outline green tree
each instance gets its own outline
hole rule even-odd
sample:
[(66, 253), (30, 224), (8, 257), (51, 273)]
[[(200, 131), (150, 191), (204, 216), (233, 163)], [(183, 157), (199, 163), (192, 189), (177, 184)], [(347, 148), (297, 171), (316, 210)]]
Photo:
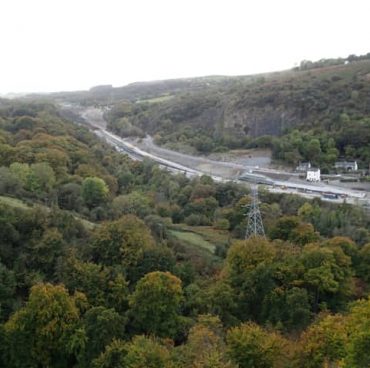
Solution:
[(86, 346), (83, 354), (84, 358), (83, 360), (86, 367), (89, 367), (90, 362), (95, 358), (97, 358), (104, 350), (105, 346), (109, 345), (113, 340), (123, 338), (125, 325), (125, 319), (117, 313), (114, 309), (108, 309), (101, 306), (99, 307), (93, 307), (86, 312), (83, 318), (83, 323), (86, 335)]
[(25, 163), (23, 163), (15, 162), (11, 164), (9, 168), (12, 173), (18, 178), (24, 187), (26, 187), (28, 183), (29, 178), (31, 171), (29, 165)]
[(83, 180), (82, 187), (82, 197), (84, 201), (89, 208), (92, 208), (97, 206), (104, 202), (107, 198), (109, 191), (108, 187), (105, 182), (101, 179), (96, 177), (89, 177)]
[(43, 272), (50, 280), (53, 276), (55, 271), (55, 266), (58, 259), (63, 253), (65, 243), (64, 243), (62, 234), (55, 228), (48, 228), (44, 233), (41, 238), (32, 242), (31, 243), (29, 251), (29, 257), (27, 258), (27, 262), (32, 269)]
[(133, 293), (130, 300), (130, 313), (133, 325), (136, 331), (150, 333), (162, 337), (174, 337), (178, 331), (179, 325), (179, 312), (180, 304), (183, 299), (183, 293), (181, 285), (181, 280), (168, 272), (158, 272), (147, 273), (143, 278), (139, 280)]
[(321, 154), (321, 145), (319, 140), (315, 138), (313, 138), (308, 142), (304, 148), (305, 152), (306, 158), (307, 159), (313, 162), (317, 162)]
[(145, 368), (143, 367), (152, 368), (171, 368), (170, 353), (168, 347), (153, 338), (144, 336), (135, 336), (130, 343), (127, 344), (127, 353), (124, 359), (125, 367), (130, 368)]
[(363, 246), (359, 253), (360, 260), (358, 268), (358, 273), (360, 277), (368, 283), (370, 283), (370, 243)]
[(7, 318), (11, 311), (15, 301), (14, 296), (15, 298), (16, 284), (16, 279), (14, 271), (10, 270), (4, 265), (0, 261), (0, 321), (2, 321), (4, 317)]
[(131, 193), (126, 195), (121, 195), (117, 197), (113, 200), (112, 207), (116, 216), (119, 217), (125, 214), (133, 214), (141, 218), (143, 218), (148, 215), (151, 211), (152, 205), (149, 200), (144, 194), (135, 191)]
[(118, 340), (114, 339), (110, 344), (106, 346), (105, 351), (97, 358), (93, 360), (92, 365), (93, 368), (127, 368), (126, 361), (125, 363), (125, 358), (127, 354), (127, 344), (122, 340)]
[(301, 259), (305, 268), (305, 270), (303, 278), (308, 288), (313, 294), (313, 303), (314, 311), (317, 311), (320, 302), (329, 303), (331, 308), (338, 308), (345, 299), (347, 301), (352, 292), (351, 275), (352, 277), (351, 262), (349, 257), (345, 255), (339, 247), (333, 248), (321, 247), (316, 244), (309, 244), (304, 247)]
[(300, 221), (298, 217), (294, 216), (284, 216), (280, 218), (279, 219), (274, 228), (270, 230), (270, 235), (271, 239), (275, 239), (288, 240), (291, 236), (292, 231), (300, 224)]
[(143, 255), (144, 250), (152, 248), (155, 244), (148, 228), (143, 221), (133, 215), (127, 215), (122, 217), (118, 220), (113, 222), (108, 222), (99, 227), (94, 234), (92, 244), (92, 254), (95, 261), (107, 265), (121, 265), (125, 267), (126, 271), (131, 267), (135, 267)]
[(30, 173), (28, 177), (27, 187), (30, 191), (35, 192), (50, 192), (56, 182), (55, 174), (53, 168), (47, 163), (43, 162), (41, 163), (35, 163), (30, 166)]
[(80, 291), (85, 294), (90, 305), (95, 306), (103, 306), (107, 308), (113, 308), (118, 312), (122, 314), (126, 312), (128, 308), (128, 284), (123, 275), (112, 268), (89, 262), (83, 262), (78, 260), (72, 255), (63, 259), (58, 268), (58, 279), (65, 284), (69, 290), (76, 291)]

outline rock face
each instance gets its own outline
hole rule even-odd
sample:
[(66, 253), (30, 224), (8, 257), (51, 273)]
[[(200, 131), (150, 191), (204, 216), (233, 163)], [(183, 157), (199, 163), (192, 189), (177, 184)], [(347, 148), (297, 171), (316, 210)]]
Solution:
[(291, 111), (287, 110), (283, 111), (276, 110), (268, 106), (262, 110), (258, 109), (244, 109), (236, 111), (226, 111), (224, 117), (224, 128), (234, 132), (234, 134), (245, 134), (253, 137), (257, 137), (267, 135), (279, 136), (283, 133), (285, 129), (292, 127), (298, 123), (295, 111)]

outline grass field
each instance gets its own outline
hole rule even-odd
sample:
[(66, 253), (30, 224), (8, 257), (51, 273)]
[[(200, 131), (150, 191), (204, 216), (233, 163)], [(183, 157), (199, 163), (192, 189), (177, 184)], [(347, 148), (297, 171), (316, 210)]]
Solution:
[[(33, 207), (27, 205), (26, 203), (19, 199), (6, 196), (0, 196), (0, 204), (4, 204), (13, 207), (26, 210), (31, 208)], [(76, 214), (72, 214), (75, 219), (81, 221), (81, 222), (86, 228), (90, 230), (94, 229), (94, 228), (98, 225), (87, 220), (82, 218)], [(50, 208), (40, 204), (36, 204), (49, 212)]]
[(198, 234), (192, 232), (175, 230), (169, 230), (170, 234), (177, 238), (178, 239), (191, 245), (198, 248), (202, 248), (202, 249), (214, 254), (216, 247), (215, 245), (206, 240), (201, 236)]
[(137, 102), (142, 103), (151, 103), (149, 104), (164, 102), (169, 100), (173, 98), (175, 96), (171, 95), (164, 95), (162, 96), (156, 97), (148, 99), (140, 100)]

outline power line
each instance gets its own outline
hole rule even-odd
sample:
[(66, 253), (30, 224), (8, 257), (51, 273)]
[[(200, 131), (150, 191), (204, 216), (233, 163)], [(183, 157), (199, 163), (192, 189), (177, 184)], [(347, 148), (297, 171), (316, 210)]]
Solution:
[(258, 184), (251, 184), (251, 204), (247, 206), (248, 210), (247, 217), (247, 224), (245, 236), (245, 239), (248, 239), (252, 237), (257, 236), (265, 237), (264, 228), (260, 211), (259, 207), (258, 192)]

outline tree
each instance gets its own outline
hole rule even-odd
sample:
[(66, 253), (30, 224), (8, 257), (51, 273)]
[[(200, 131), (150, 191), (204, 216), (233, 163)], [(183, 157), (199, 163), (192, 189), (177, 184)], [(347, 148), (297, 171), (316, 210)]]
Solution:
[(330, 307), (335, 309), (339, 307), (343, 301), (348, 299), (352, 292), (352, 287), (351, 280), (352, 272), (350, 267), (351, 261), (349, 257), (345, 255), (339, 247), (333, 248), (321, 247), (317, 244), (309, 244), (304, 247), (301, 259), (305, 268), (305, 270), (303, 278), (308, 288), (313, 294), (313, 307), (316, 312), (320, 302), (330, 303)]
[(345, 359), (346, 367), (361, 368), (370, 366), (370, 357), (369, 353), (370, 341), (370, 298), (357, 301), (351, 308), (348, 318), (347, 327), (349, 334), (349, 340), (346, 346), (346, 357)]
[(313, 162), (317, 162), (318, 158), (319, 159), (321, 152), (321, 145), (319, 140), (315, 138), (312, 138), (306, 145), (304, 150), (305, 150), (306, 159), (307, 159)]
[(51, 166), (47, 163), (43, 162), (44, 163), (38, 163), (30, 165), (30, 173), (28, 178), (27, 187), (31, 192), (50, 192), (55, 184), (56, 180), (54, 171)]
[(262, 308), (263, 320), (272, 325), (278, 327), (284, 331), (300, 330), (304, 328), (309, 324), (311, 317), (311, 306), (309, 302), (309, 297), (306, 289), (294, 287), (290, 289), (286, 289), (280, 286), (281, 287), (276, 287), (264, 297)]
[(15, 162), (11, 164), (9, 168), (12, 173), (17, 177), (24, 187), (28, 185), (27, 184), (29, 179), (30, 172), (30, 168), (29, 165), (24, 163)]
[(298, 217), (294, 216), (284, 216), (279, 219), (276, 224), (274, 228), (271, 230), (270, 235), (271, 239), (275, 239), (288, 240), (290, 237), (293, 230), (299, 225), (300, 221)]
[(64, 248), (65, 243), (64, 243), (62, 234), (55, 228), (48, 228), (44, 233), (40, 239), (32, 241), (31, 244), (27, 261), (31, 268), (37, 271), (41, 271), (47, 276), (49, 280), (53, 277), (55, 270), (55, 266), (58, 258), (62, 255)]
[(130, 313), (133, 325), (136, 331), (148, 333), (156, 335), (160, 337), (174, 337), (179, 327), (179, 312), (180, 304), (183, 299), (183, 293), (180, 279), (168, 272), (161, 272), (157, 271), (148, 274), (139, 280), (129, 302), (130, 308)]
[(158, 271), (167, 271), (173, 273), (175, 269), (176, 263), (176, 259), (174, 255), (172, 250), (165, 246), (158, 246), (156, 247), (152, 247), (143, 251), (142, 258), (138, 262), (138, 264), (134, 267), (130, 268), (129, 279), (136, 282), (146, 274), (151, 272)]
[(58, 188), (58, 204), (61, 209), (70, 210), (74, 210), (79, 211), (83, 205), (83, 200), (81, 197), (81, 186), (78, 184), (72, 183), (68, 183), (63, 185)]
[(370, 243), (365, 245), (364, 245), (360, 251), (359, 255), (360, 257), (360, 263), (358, 267), (358, 272), (360, 277), (368, 283), (370, 283)]
[(114, 212), (117, 217), (119, 217), (125, 214), (133, 214), (141, 218), (143, 218), (151, 212), (151, 207), (152, 207), (150, 202), (146, 196), (138, 192), (134, 192), (130, 193), (131, 194), (117, 196), (113, 201), (112, 206)]
[(0, 321), (2, 321), (4, 317), (7, 318), (11, 311), (15, 300), (14, 300), (16, 288), (16, 278), (14, 272), (10, 270), (4, 265), (0, 261)]
[(351, 258), (352, 264), (356, 267), (359, 261), (359, 251), (358, 247), (354, 241), (347, 237), (337, 236), (332, 238), (331, 238), (324, 243), (324, 245), (330, 248), (334, 248), (338, 247), (341, 248), (345, 255), (346, 255)]
[(135, 336), (130, 343), (126, 345), (127, 353), (124, 359), (125, 367), (130, 368), (145, 368), (143, 367), (152, 368), (171, 368), (170, 359), (170, 353), (168, 348), (164, 344), (157, 340), (153, 338), (144, 336)]
[(276, 249), (271, 243), (263, 238), (255, 237), (244, 241), (237, 241), (233, 243), (228, 252), (224, 269), (226, 278), (232, 287), (235, 294), (235, 299), (238, 305), (236, 309), (238, 318), (242, 320), (249, 319), (258, 320), (261, 313), (261, 305), (266, 294), (276, 286), (273, 277), (273, 269), (272, 265), (276, 254)]
[(122, 217), (118, 220), (113, 222), (108, 222), (99, 227), (94, 234), (92, 244), (92, 254), (95, 261), (107, 265), (123, 265), (127, 270), (131, 267), (135, 267), (143, 255), (144, 250), (151, 249), (154, 245), (154, 240), (144, 222), (133, 215), (127, 215)]
[(89, 262), (81, 262), (72, 255), (65, 258), (58, 268), (58, 279), (65, 284), (69, 290), (76, 291), (80, 291), (85, 294), (90, 305), (95, 306), (103, 306), (107, 308), (113, 308), (118, 312), (122, 314), (126, 312), (128, 308), (128, 284), (123, 275), (112, 268)]
[(18, 177), (11, 172), (7, 167), (0, 167), (0, 194), (19, 194), (20, 189), (22, 188), (22, 184)]
[(256, 324), (249, 322), (233, 328), (228, 331), (226, 339), (227, 343), (227, 350), (228, 354), (234, 363), (235, 363), (241, 368), (248, 368), (252, 367), (257, 368), (268, 368), (279, 367), (279, 364), (284, 357), (284, 341), (280, 336), (274, 333), (268, 333)]
[(29, 299), (25, 306), (16, 312), (4, 326), (7, 345), (6, 353), (8, 362), (10, 367), (38, 366), (47, 367), (66, 368), (70, 367), (76, 353), (84, 346), (85, 340), (84, 334), (79, 330), (80, 312), (78, 306), (79, 300), (83, 295), (70, 296), (64, 286), (59, 285), (55, 286), (48, 284), (39, 284), (32, 287)]
[(95, 177), (89, 177), (83, 180), (82, 187), (82, 196), (86, 204), (90, 209), (99, 205), (104, 202), (107, 198), (109, 190), (106, 184), (102, 179)]
[(310, 243), (312, 243), (319, 240), (319, 235), (314, 229), (313, 225), (309, 223), (300, 223), (293, 229), (292, 230), (289, 236), (289, 240), (293, 242), (295, 244), (303, 246), (304, 245)]
[(345, 356), (345, 349), (347, 337), (347, 333), (345, 324), (345, 320), (342, 316), (338, 315), (333, 316), (329, 315), (320, 320), (311, 326), (304, 333), (301, 339), (302, 350), (300, 360), (300, 365), (309, 368), (319, 368), (333, 364), (337, 365), (341, 359)]
[(256, 237), (243, 241), (235, 241), (231, 246), (228, 252), (226, 262), (225, 270), (231, 282), (231, 284), (235, 286), (243, 284), (247, 274), (252, 271), (258, 266), (262, 264), (271, 264), (275, 256), (276, 251), (273, 245), (265, 239)]
[(99, 307), (93, 307), (86, 312), (83, 318), (83, 322), (86, 335), (86, 346), (83, 355), (84, 364), (88, 367), (90, 362), (104, 351), (105, 346), (109, 345), (113, 340), (123, 338), (125, 323), (125, 319), (121, 316), (112, 308), (108, 309), (101, 306)]
[(106, 346), (105, 351), (97, 358), (93, 360), (92, 365), (93, 368), (127, 368), (126, 364), (125, 359), (127, 352), (127, 344), (122, 340), (118, 340), (114, 339), (110, 344)]
[(224, 340), (224, 335), (222, 325), (218, 317), (207, 315), (199, 315), (197, 322), (190, 330), (189, 332), (187, 341), (179, 353), (181, 354), (181, 360), (184, 361), (183, 367), (210, 368), (229, 368), (236, 367), (226, 356), (226, 346)]

